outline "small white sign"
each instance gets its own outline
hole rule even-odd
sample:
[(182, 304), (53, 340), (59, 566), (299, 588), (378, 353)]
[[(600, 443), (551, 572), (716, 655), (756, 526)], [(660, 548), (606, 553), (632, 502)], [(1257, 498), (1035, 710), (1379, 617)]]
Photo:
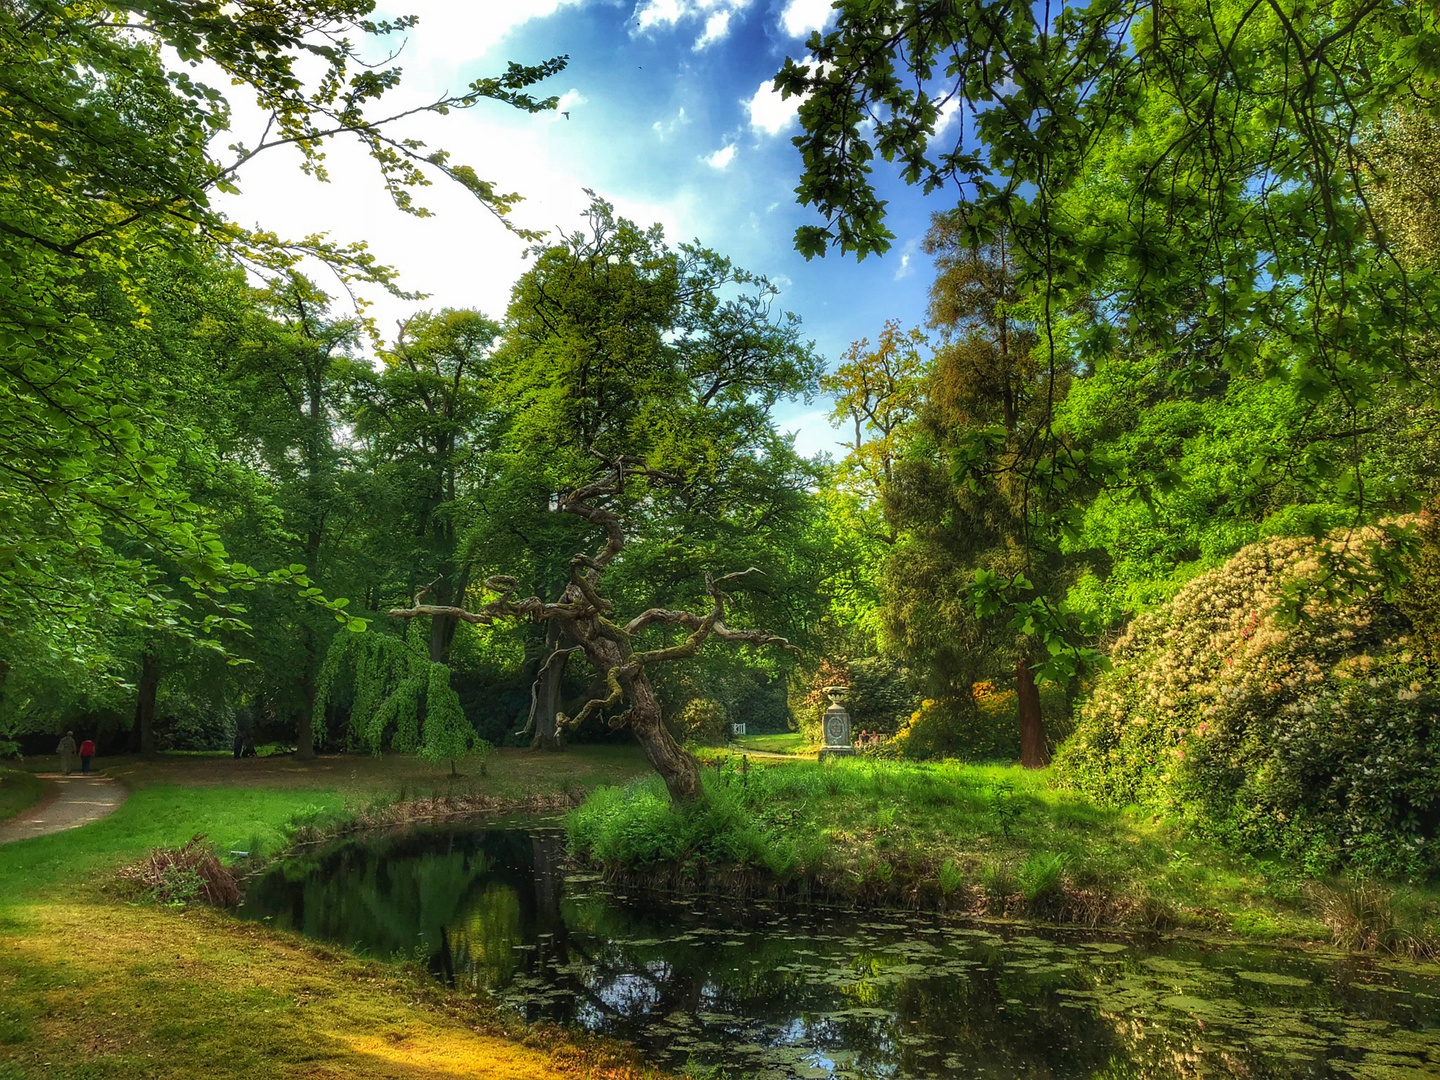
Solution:
[(732, 736), (742, 736), (746, 735), (746, 723), (732, 723)]

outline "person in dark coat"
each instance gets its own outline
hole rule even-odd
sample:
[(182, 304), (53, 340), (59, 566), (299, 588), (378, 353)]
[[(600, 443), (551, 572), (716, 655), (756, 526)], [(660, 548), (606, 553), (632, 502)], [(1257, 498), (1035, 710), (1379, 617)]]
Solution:
[(254, 719), (252, 710), (249, 706), (239, 709), (236, 716), (235, 736), (233, 743), (233, 755), (236, 760), (246, 756), (254, 756)]

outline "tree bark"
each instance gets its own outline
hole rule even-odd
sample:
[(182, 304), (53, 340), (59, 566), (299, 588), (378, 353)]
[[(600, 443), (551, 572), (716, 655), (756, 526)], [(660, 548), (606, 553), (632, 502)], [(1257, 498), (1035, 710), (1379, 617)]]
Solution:
[[(430, 658), (432, 662), (448, 664), (449, 654), (460, 620), (452, 615), (443, 615), (432, 618), (430, 632)], [(462, 606), (468, 582), (468, 573), (461, 571), (452, 588), (449, 572), (443, 575), (434, 592), (437, 604)]]
[(147, 757), (153, 756), (157, 753), (154, 726), (154, 722), (159, 683), (161, 674), (158, 658), (152, 648), (146, 647), (142, 653), (140, 674), (137, 684), (137, 701), (132, 734), (132, 744), (138, 739), (138, 749), (141, 755)]
[(303, 761), (311, 761), (315, 759), (313, 721), (317, 692), (317, 688), (312, 668), (305, 676), (302, 689), (303, 711), (297, 722), (296, 758)]
[(557, 724), (563, 678), (568, 665), (569, 653), (556, 653), (562, 642), (562, 628), (556, 620), (546, 623), (546, 656), (539, 669), (532, 689), (531, 722), (533, 728), (532, 749), (557, 751), (563, 748), (563, 740)]
[(1028, 655), (1022, 651), (1016, 667), (1017, 702), (1021, 740), (1021, 765), (1027, 768), (1043, 768), (1051, 762), (1038, 689), (1028, 663)]
[(698, 765), (693, 756), (677, 743), (663, 724), (660, 703), (646, 675), (642, 671), (631, 680), (628, 696), (630, 717), (629, 724), (648, 761), (664, 781), (674, 806), (679, 807), (689, 806), (699, 801), (703, 795)]

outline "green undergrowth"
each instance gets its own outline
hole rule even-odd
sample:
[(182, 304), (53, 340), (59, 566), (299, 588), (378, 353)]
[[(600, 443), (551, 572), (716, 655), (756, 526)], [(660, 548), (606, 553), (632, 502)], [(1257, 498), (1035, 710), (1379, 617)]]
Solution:
[(254, 843), (257, 836), (278, 849), (293, 830), (320, 821), (339, 820), (347, 811), (344, 796), (332, 789), (292, 790), (199, 788), (156, 785), (133, 792), (113, 814), (84, 827), (0, 846), (0, 909), (19, 902), (69, 897), (76, 888), (157, 847), (176, 847), (202, 832), (224, 853)]
[[(1336, 904), (1323, 902), (1324, 886), (1305, 879), (1285, 864), (1234, 858), (1212, 844), (1186, 837), (1176, 825), (1135, 809), (1103, 809), (1078, 794), (1049, 788), (1045, 772), (950, 762), (923, 764), (868, 760), (737, 765), (732, 757), (704, 770), (705, 801), (691, 810), (674, 813), (658, 780), (649, 778), (597, 791), (566, 820), (572, 850), (618, 877), (670, 885), (773, 892), (1092, 925), (1174, 927), (1233, 933), (1252, 938), (1341, 938), (1329, 921)], [(1435, 896), (1413, 891), (1413, 938), (1434, 936)]]
[[(232, 851), (272, 857), (299, 841), (326, 835), (358, 819), (389, 823), (386, 811), (397, 804), (427, 799), (519, 800), (558, 793), (576, 799), (602, 781), (623, 781), (646, 767), (637, 753), (585, 747), (557, 755), (519, 751), (494, 755), (486, 776), (473, 771), (456, 779), (416, 769), (412, 760), (391, 758), (323, 759), (307, 768), (303, 765), (163, 756), (152, 760), (117, 763), (113, 770), (129, 790), (128, 798), (114, 813), (82, 828), (0, 845), (0, 909), (17, 902), (69, 897), (75, 888), (107, 880), (114, 870), (158, 847), (178, 847), (203, 832), (228, 863)], [(391, 766), (387, 785), (383, 766)]]
[(44, 795), (44, 782), (34, 775), (25, 771), (6, 769), (0, 769), (0, 822), (12, 818), (37, 802)]
[(787, 732), (776, 734), (759, 734), (735, 737), (732, 741), (731, 748), (739, 752), (756, 751), (769, 753), (800, 754), (812, 752), (816, 749), (802, 732)]

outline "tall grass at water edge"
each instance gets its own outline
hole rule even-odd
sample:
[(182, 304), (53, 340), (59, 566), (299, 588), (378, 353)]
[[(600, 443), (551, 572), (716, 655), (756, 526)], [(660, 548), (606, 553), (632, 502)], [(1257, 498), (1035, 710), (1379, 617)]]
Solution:
[(1045, 773), (948, 761), (924, 764), (870, 760), (781, 763), (744, 767), (731, 757), (702, 772), (705, 800), (675, 813), (658, 777), (598, 790), (566, 818), (571, 851), (621, 877), (658, 883), (708, 880), (751, 885), (768, 876), (770, 885), (814, 886), (829, 897), (1100, 925), (1159, 927), (1176, 925), (1253, 937), (1329, 938), (1338, 921), (1297, 874), (1279, 865), (1236, 857), (1143, 810), (1101, 808), (1076, 793), (1051, 789)]
[(740, 767), (731, 758), (702, 773), (706, 799), (681, 813), (672, 811), (663, 785), (655, 778), (640, 779), (622, 787), (600, 789), (566, 819), (573, 851), (608, 868), (636, 871), (663, 866), (724, 867), (765, 871), (783, 878), (817, 876), (884, 883), (906, 877), (911, 885), (932, 884), (947, 896), (967, 885), (1011, 888), (1034, 902), (1058, 891), (1064, 874), (1080, 882), (1122, 867), (1105, 865), (1106, 852), (1085, 841), (1105, 822), (1113, 832), (1120, 815), (1047, 790), (1042, 779), (1004, 766), (986, 767), (952, 762), (921, 764), (869, 760)]

